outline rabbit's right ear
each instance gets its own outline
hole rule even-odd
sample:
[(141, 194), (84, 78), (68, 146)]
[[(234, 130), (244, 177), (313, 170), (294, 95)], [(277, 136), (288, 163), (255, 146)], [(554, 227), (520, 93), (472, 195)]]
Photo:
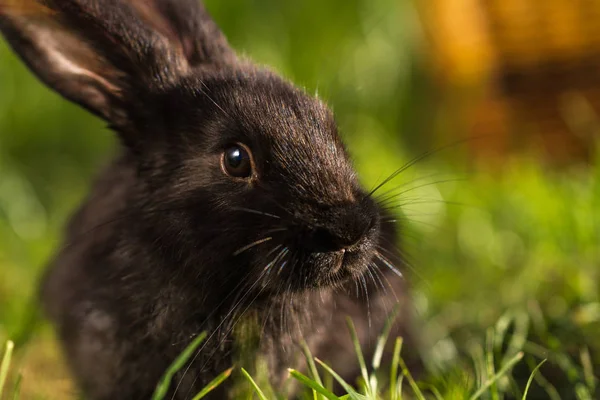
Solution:
[[(67, 98), (81, 105), (106, 120), (124, 136), (135, 135), (130, 126), (135, 115), (144, 111), (148, 94), (163, 90), (196, 67), (202, 65), (221, 65), (235, 62), (235, 54), (198, 0), (0, 0), (0, 30), (14, 50), (40, 79)], [(123, 137), (128, 141), (135, 141), (136, 137)]]

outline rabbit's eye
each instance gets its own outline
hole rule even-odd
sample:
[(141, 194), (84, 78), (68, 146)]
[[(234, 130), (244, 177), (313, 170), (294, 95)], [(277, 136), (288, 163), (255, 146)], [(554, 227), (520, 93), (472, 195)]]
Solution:
[(222, 155), (221, 164), (223, 171), (229, 176), (237, 178), (249, 178), (252, 174), (252, 162), (249, 149), (245, 146), (241, 144), (235, 144), (226, 148)]

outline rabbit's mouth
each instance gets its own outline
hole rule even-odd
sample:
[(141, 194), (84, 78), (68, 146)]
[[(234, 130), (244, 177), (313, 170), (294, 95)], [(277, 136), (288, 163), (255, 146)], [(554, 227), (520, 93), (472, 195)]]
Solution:
[(312, 284), (318, 287), (329, 286), (336, 286), (350, 279), (360, 276), (367, 268), (373, 256), (369, 245), (366, 241), (359, 246), (353, 248), (343, 249), (323, 254), (316, 254), (308, 258), (313, 261), (308, 263), (307, 268), (313, 269), (312, 276)]
[(364, 239), (352, 246), (345, 248), (328, 251), (312, 251), (303, 247), (288, 246), (290, 257), (280, 264), (277, 270), (278, 279), (272, 283), (276, 286), (283, 283), (290, 289), (298, 291), (317, 288), (338, 286), (349, 280), (356, 278), (366, 271), (374, 256), (374, 246), (369, 238)]
[(340, 274), (345, 275), (342, 271), (347, 270), (351, 273), (354, 272), (362, 272), (363, 268), (361, 267), (363, 263), (368, 263), (370, 258), (369, 255), (371, 251), (371, 246), (368, 239), (364, 239), (353, 245), (336, 251), (330, 252), (331, 256), (335, 260), (329, 269), (329, 275), (336, 276)]

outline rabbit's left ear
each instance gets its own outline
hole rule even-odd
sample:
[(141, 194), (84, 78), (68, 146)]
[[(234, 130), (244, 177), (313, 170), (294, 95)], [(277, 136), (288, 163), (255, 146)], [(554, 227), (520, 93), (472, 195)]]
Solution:
[[(124, 136), (140, 136), (127, 126), (146, 105), (147, 95), (162, 90), (200, 65), (220, 66), (236, 62), (236, 56), (217, 27), (198, 0), (0, 0), (0, 30), (12, 47), (40, 79), (67, 98), (81, 105), (109, 122)], [(124, 137), (128, 143), (141, 138)]]

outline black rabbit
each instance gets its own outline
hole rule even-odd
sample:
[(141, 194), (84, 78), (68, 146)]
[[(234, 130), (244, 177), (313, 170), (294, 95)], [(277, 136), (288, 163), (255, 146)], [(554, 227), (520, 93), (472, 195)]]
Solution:
[[(265, 358), (274, 387), (280, 388), (290, 366), (302, 368), (296, 344), (304, 338), (316, 356), (329, 361), (342, 376), (353, 379), (358, 372), (354, 351), (344, 323), (346, 315), (353, 319), (365, 351), (372, 351), (386, 316), (396, 301), (401, 302), (401, 322), (392, 334), (408, 335), (411, 308), (400, 273), (395, 226), (379, 204), (360, 186), (329, 109), (323, 103), (291, 85), (277, 75), (237, 56), (198, 0), (22, 0), (0, 7), (0, 31), (37, 77), (57, 91), (107, 121), (122, 142), (120, 155), (100, 176), (87, 200), (69, 224), (66, 241), (43, 281), (42, 296), (46, 312), (57, 327), (69, 364), (80, 386), (88, 399), (148, 399), (166, 368), (194, 337), (204, 330), (209, 336), (187, 367), (176, 375), (169, 395), (180, 400), (190, 398), (221, 371), (242, 360), (242, 339), (250, 340), (240, 327), (255, 327), (256, 354)], [(214, 398), (233, 396), (226, 385)]]

